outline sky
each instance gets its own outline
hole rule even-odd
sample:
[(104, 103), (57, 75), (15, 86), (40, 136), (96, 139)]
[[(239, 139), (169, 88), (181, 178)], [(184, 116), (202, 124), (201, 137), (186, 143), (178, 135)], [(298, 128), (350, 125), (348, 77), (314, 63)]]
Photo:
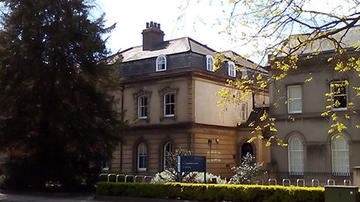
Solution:
[(218, 51), (233, 50), (241, 54), (246, 54), (249, 48), (242, 48), (237, 44), (230, 40), (226, 34), (222, 34), (225, 26), (218, 23), (225, 22), (226, 16), (223, 11), (224, 7), (220, 5), (219, 0), (199, 1), (191, 1), (187, 4), (188, 0), (123, 0), (98, 0), (98, 9), (103, 11), (106, 15), (107, 25), (117, 23), (116, 29), (112, 32), (107, 44), (113, 53), (135, 46), (142, 45), (142, 31), (145, 27), (146, 23), (151, 21), (156, 22), (161, 24), (161, 28), (165, 34), (164, 39), (169, 40), (184, 37), (189, 37)]

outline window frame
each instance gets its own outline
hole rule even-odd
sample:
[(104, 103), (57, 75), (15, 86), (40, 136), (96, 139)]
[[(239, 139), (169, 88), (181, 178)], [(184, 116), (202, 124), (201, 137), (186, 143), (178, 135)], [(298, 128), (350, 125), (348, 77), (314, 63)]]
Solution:
[[(147, 119), (148, 117), (148, 96), (144, 95), (140, 95), (142, 96), (138, 96), (138, 103), (137, 101), (138, 105), (137, 107), (138, 109), (138, 119)], [(146, 99), (146, 103), (147, 104), (143, 105), (140, 104), (144, 104), (140, 101), (145, 98)], [(143, 107), (146, 110), (144, 111), (142, 110)], [(141, 114), (144, 112), (145, 114), (146, 115)]]
[(214, 60), (213, 56), (209, 55), (207, 55), (206, 58), (206, 67), (207, 71), (215, 72), (214, 71)]
[[(148, 154), (147, 147), (146, 143), (142, 142), (138, 144), (136, 150), (137, 148), (136, 158), (137, 162), (136, 163), (137, 171), (147, 171), (147, 166), (148, 168), (147, 164)], [(142, 157), (143, 159), (143, 163), (144, 167), (140, 167), (140, 162)], [(141, 151), (141, 146), (144, 146), (143, 151)], [(142, 152), (144, 153), (141, 153)]]
[[(170, 156), (166, 153), (173, 151), (173, 143), (170, 141), (169, 141), (165, 143), (163, 147), (163, 168), (165, 171), (168, 167), (167, 166), (166, 160), (167, 156)], [(167, 146), (170, 146), (170, 151), (167, 150)]]
[[(341, 83), (346, 83), (347, 80), (340, 80), (336, 81), (331, 81), (329, 85), (331, 94), (331, 107), (332, 111), (346, 111), (348, 107), (347, 108), (348, 104), (348, 85), (345, 85), (345, 94), (335, 95), (333, 94), (334, 90), (334, 86), (333, 88), (332, 84)], [(340, 96), (345, 96), (346, 103), (346, 107), (339, 108), (335, 107), (334, 102), (335, 104), (334, 99), (334, 97), (342, 97)]]
[[(159, 55), (156, 59), (156, 72), (166, 71), (167, 69), (167, 60), (166, 55)], [(159, 69), (160, 65), (164, 65), (164, 68), (160, 68)]]
[(236, 77), (236, 66), (234, 62), (230, 61), (228, 61), (228, 76), (235, 77)]
[(247, 110), (248, 104), (246, 103), (242, 103), (241, 106), (241, 121), (243, 122), (247, 120), (248, 114), (248, 108)]
[[(331, 171), (333, 176), (350, 176), (350, 145), (348, 139), (342, 134), (340, 134), (340, 137), (331, 136)], [(345, 149), (343, 148), (340, 149), (335, 146), (334, 144), (341, 140), (338, 138), (342, 138), (346, 145)], [(346, 161), (344, 164), (344, 158), (341, 158), (336, 159), (336, 156), (339, 156), (339, 155), (335, 155), (336, 152), (342, 152), (340, 153), (346, 152), (345, 154), (346, 156), (345, 161)], [(341, 171), (342, 168), (345, 168), (344, 172)], [(340, 154), (340, 158), (341, 157), (344, 157), (342, 156)], [(341, 166), (339, 168), (339, 165), (343, 165)], [(346, 165), (345, 167), (343, 166)], [(342, 172), (337, 172), (340, 171)]]
[[(303, 112), (303, 98), (302, 85), (296, 84), (294, 85), (288, 85), (287, 88), (287, 108), (288, 114), (299, 114)], [(290, 111), (290, 104), (293, 104), (291, 103), (295, 101), (290, 101), (290, 99), (295, 100), (300, 100), (300, 103), (301, 109), (296, 111)], [(300, 93), (301, 97), (299, 98), (290, 98), (290, 90), (291, 88), (295, 88), (296, 87), (300, 88)]]
[[(174, 117), (175, 115), (175, 108), (176, 104), (175, 99), (176, 93), (172, 92), (169, 92), (165, 93), (163, 97), (164, 101), (164, 117)], [(167, 114), (166, 109), (166, 108), (169, 104), (170, 106), (173, 105), (173, 113), (171, 114)], [(173, 102), (170, 101), (169, 103), (165, 102), (167, 101), (166, 97), (169, 95), (172, 95), (173, 97)]]
[[(288, 169), (289, 175), (304, 175), (305, 161), (305, 151), (304, 146), (305, 148), (304, 142), (300, 136), (296, 135), (292, 135), (288, 140)], [(292, 165), (292, 158), (294, 158), (294, 153), (300, 154), (301, 158), (301, 165)], [(292, 142), (296, 140), (298, 140), (298, 143), (299, 141), (301, 145), (301, 149), (297, 149), (291, 148)], [(297, 172), (296, 168), (300, 167), (301, 169), (298, 171)], [(299, 163), (299, 161), (295, 161), (293, 162)]]

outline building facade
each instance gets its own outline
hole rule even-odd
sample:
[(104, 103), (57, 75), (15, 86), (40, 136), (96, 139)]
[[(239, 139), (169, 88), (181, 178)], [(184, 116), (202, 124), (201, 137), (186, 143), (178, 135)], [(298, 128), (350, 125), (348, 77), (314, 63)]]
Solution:
[[(270, 153), (263, 140), (257, 140), (251, 143), (246, 142), (251, 136), (252, 128), (241, 128), (237, 126), (241, 122), (245, 123), (254, 108), (269, 103), (268, 92), (264, 90), (258, 90), (248, 96), (246, 100), (237, 104), (230, 104), (226, 109), (216, 106), (219, 99), (216, 93), (226, 86), (226, 79), (241, 79), (242, 76), (254, 74), (267, 74), (266, 70), (255, 68), (254, 63), (239, 56), (235, 62), (228, 60), (224, 62), (219, 70), (214, 71), (216, 51), (188, 37), (165, 41), (159, 24), (150, 22), (143, 31), (143, 42), (141, 46), (133, 47), (116, 54), (108, 59), (109, 63), (117, 65), (120, 71), (120, 86), (114, 92), (118, 110), (124, 112), (124, 119), (130, 126), (121, 135), (122, 140), (113, 155), (110, 169), (119, 170), (130, 174), (152, 175), (165, 169), (167, 152), (182, 149), (191, 151), (193, 155), (207, 156), (207, 171), (225, 177), (232, 176), (231, 167), (237, 165), (242, 154), (249, 152), (256, 156), (257, 160), (263, 162), (269, 162)], [(226, 55), (237, 55), (233, 51), (227, 51)], [(235, 70), (238, 66), (244, 67), (243, 71)]]
[[(325, 48), (321, 53), (308, 57), (312, 51), (305, 51), (299, 55), (298, 70), (290, 71), (284, 79), (272, 82), (269, 89), (270, 95), (270, 112), (272, 117), (276, 118), (277, 135), (289, 145), (285, 147), (280, 147), (273, 144), (271, 148), (271, 161), (273, 177), (279, 179), (290, 179), (294, 185), (297, 179), (305, 179), (306, 184), (310, 186), (312, 180), (319, 180), (321, 185), (327, 184), (328, 180), (337, 184), (350, 183), (346, 180), (352, 180), (352, 167), (360, 165), (360, 159), (358, 155), (360, 151), (360, 131), (356, 126), (359, 122), (359, 97), (353, 87), (360, 85), (360, 78), (352, 71), (334, 71), (335, 62), (328, 59), (334, 57), (335, 51), (329, 48)], [(348, 48), (346, 55), (341, 56), (345, 60), (350, 57), (359, 57), (359, 53), (352, 48)], [(278, 69), (274, 67), (276, 62), (282, 59), (277, 57), (270, 69), (270, 75), (278, 74)], [(344, 123), (347, 127), (339, 132), (333, 124)], [(336, 118), (327, 116), (324, 112), (332, 113), (336, 111)]]

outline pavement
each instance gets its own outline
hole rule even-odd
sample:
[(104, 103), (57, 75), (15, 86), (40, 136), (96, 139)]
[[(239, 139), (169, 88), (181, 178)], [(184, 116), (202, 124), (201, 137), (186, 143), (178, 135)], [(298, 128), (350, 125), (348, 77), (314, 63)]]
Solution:
[(107, 196), (95, 198), (94, 195), (88, 194), (81, 194), (53, 193), (55, 194), (47, 193), (8, 193), (0, 192), (0, 202), (105, 202), (110, 201), (133, 202), (189, 202), (191, 201), (183, 200), (159, 199), (145, 198), (123, 197), (105, 197)]
[(93, 195), (89, 195), (69, 194), (60, 194), (40, 193), (0, 193), (0, 202), (92, 202), (96, 201), (99, 202), (105, 202), (100, 200), (95, 200)]

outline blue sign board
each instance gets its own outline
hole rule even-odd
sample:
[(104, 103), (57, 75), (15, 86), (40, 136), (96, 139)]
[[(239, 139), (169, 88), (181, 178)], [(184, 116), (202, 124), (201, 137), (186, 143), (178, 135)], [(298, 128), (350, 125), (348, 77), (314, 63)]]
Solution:
[(177, 171), (180, 172), (206, 172), (206, 157), (204, 156), (178, 156), (178, 166)]

